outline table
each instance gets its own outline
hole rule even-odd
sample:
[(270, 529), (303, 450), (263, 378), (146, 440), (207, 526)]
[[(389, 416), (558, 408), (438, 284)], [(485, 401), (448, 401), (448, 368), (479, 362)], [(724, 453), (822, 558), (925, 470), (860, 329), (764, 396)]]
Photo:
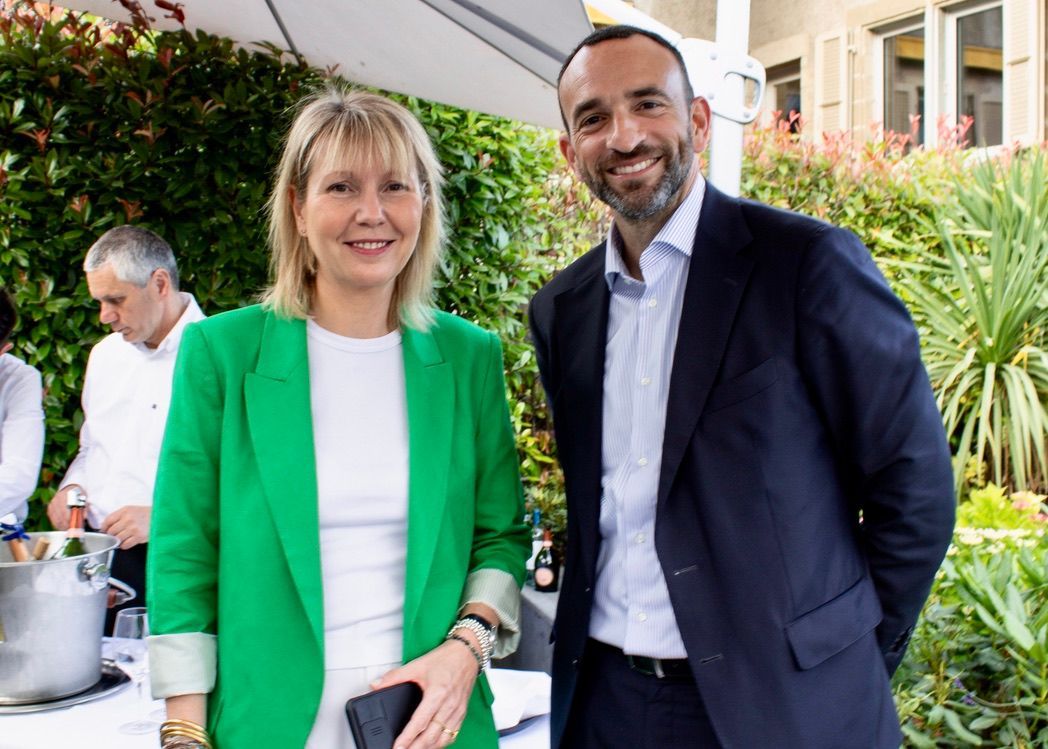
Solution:
[[(156, 749), (158, 745), (158, 734), (132, 735), (121, 734), (117, 729), (120, 724), (145, 716), (152, 711), (163, 708), (163, 702), (143, 698), (140, 702), (133, 685), (95, 701), (63, 709), (16, 715), (0, 715), (0, 749), (41, 749), (74, 745), (79, 749)], [(548, 715), (542, 715), (524, 728), (500, 739), (499, 749), (549, 749), (549, 726)], [(504, 694), (508, 685), (515, 689), (520, 679), (502, 678), (516, 672), (499, 673), (503, 669), (494, 669), (490, 678), (497, 700), (501, 685)]]

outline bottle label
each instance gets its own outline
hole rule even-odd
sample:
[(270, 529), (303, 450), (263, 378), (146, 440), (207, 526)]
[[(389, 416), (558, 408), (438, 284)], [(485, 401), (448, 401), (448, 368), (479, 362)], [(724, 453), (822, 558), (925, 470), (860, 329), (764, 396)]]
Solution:
[(541, 586), (546, 586), (551, 585), (554, 581), (554, 573), (549, 567), (543, 567), (535, 570), (534, 575), (535, 584)]
[(82, 538), (85, 532), (83, 527), (70, 527), (66, 533), (67, 538)]

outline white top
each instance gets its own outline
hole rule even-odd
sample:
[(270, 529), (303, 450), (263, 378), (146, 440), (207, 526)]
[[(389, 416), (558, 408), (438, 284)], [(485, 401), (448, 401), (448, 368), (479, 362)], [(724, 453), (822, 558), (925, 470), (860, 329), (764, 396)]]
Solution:
[(376, 339), (353, 339), (339, 336), (307, 320), (307, 339), (318, 498), (325, 632), (325, 667), (329, 670), (399, 662), (402, 657), (403, 612), (406, 570), (409, 455), (406, 391), (401, 339), (399, 330)]
[(2, 354), (0, 358), (0, 517), (13, 512), (21, 522), (27, 514), (27, 500), (37, 486), (44, 446), (44, 417), (42, 407), (42, 392), (41, 375), (36, 369), (9, 354)]
[(89, 357), (81, 401), (85, 419), (80, 432), (79, 451), (62, 481), (62, 486), (77, 483), (85, 489), (89, 503), (87, 517), (89, 524), (97, 528), (108, 514), (126, 505), (151, 505), (159, 454), (170, 401), (173, 371), (179, 343), (186, 325), (205, 318), (192, 295), (182, 292), (181, 296), (187, 305), (182, 315), (157, 348), (151, 349), (141, 343), (129, 343), (118, 333), (109, 334), (93, 348)]
[(611, 290), (603, 383), (601, 541), (589, 635), (631, 654), (662, 658), (685, 658), (686, 654), (655, 545), (656, 510), (669, 388), (682, 304), (705, 186), (700, 174), (685, 199), (639, 256), (643, 281), (631, 278), (621, 258), (619, 237), (613, 228), (607, 243), (605, 276)]

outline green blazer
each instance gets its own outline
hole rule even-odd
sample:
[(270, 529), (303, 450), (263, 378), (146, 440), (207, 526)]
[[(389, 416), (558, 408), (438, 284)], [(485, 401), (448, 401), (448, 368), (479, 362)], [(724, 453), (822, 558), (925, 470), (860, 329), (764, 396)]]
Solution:
[[(170, 412), (158, 469), (149, 553), (149, 605), (153, 635), (191, 634), (185, 640), (217, 644), (217, 679), (208, 704), (208, 727), (219, 749), (286, 749), (303, 746), (315, 719), (324, 679), (324, 629), (315, 468), (305, 321), (280, 317), (256, 305), (216, 316), (186, 328), (176, 365)], [(402, 331), (409, 428), (409, 498), (403, 657), (407, 661), (438, 646), (457, 615), (468, 575), (482, 569), (502, 570), (521, 584), (530, 542), (522, 522), (523, 506), (514, 441), (505, 396), (501, 352), (497, 337), (451, 315), (439, 313), (428, 332)], [(491, 692), (483, 676), (474, 690), (456, 747), (496, 747), (497, 737), (490, 712)], [(200, 649), (190, 647), (184, 667), (200, 669)]]

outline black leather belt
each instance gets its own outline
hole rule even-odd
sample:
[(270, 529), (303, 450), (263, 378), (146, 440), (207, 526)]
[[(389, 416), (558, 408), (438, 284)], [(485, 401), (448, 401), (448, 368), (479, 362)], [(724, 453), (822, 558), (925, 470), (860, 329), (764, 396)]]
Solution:
[(661, 679), (690, 680), (694, 678), (687, 659), (661, 659), (644, 656), (627, 654), (614, 646), (595, 640), (590, 639), (590, 644), (625, 659), (631, 669), (639, 673)]

